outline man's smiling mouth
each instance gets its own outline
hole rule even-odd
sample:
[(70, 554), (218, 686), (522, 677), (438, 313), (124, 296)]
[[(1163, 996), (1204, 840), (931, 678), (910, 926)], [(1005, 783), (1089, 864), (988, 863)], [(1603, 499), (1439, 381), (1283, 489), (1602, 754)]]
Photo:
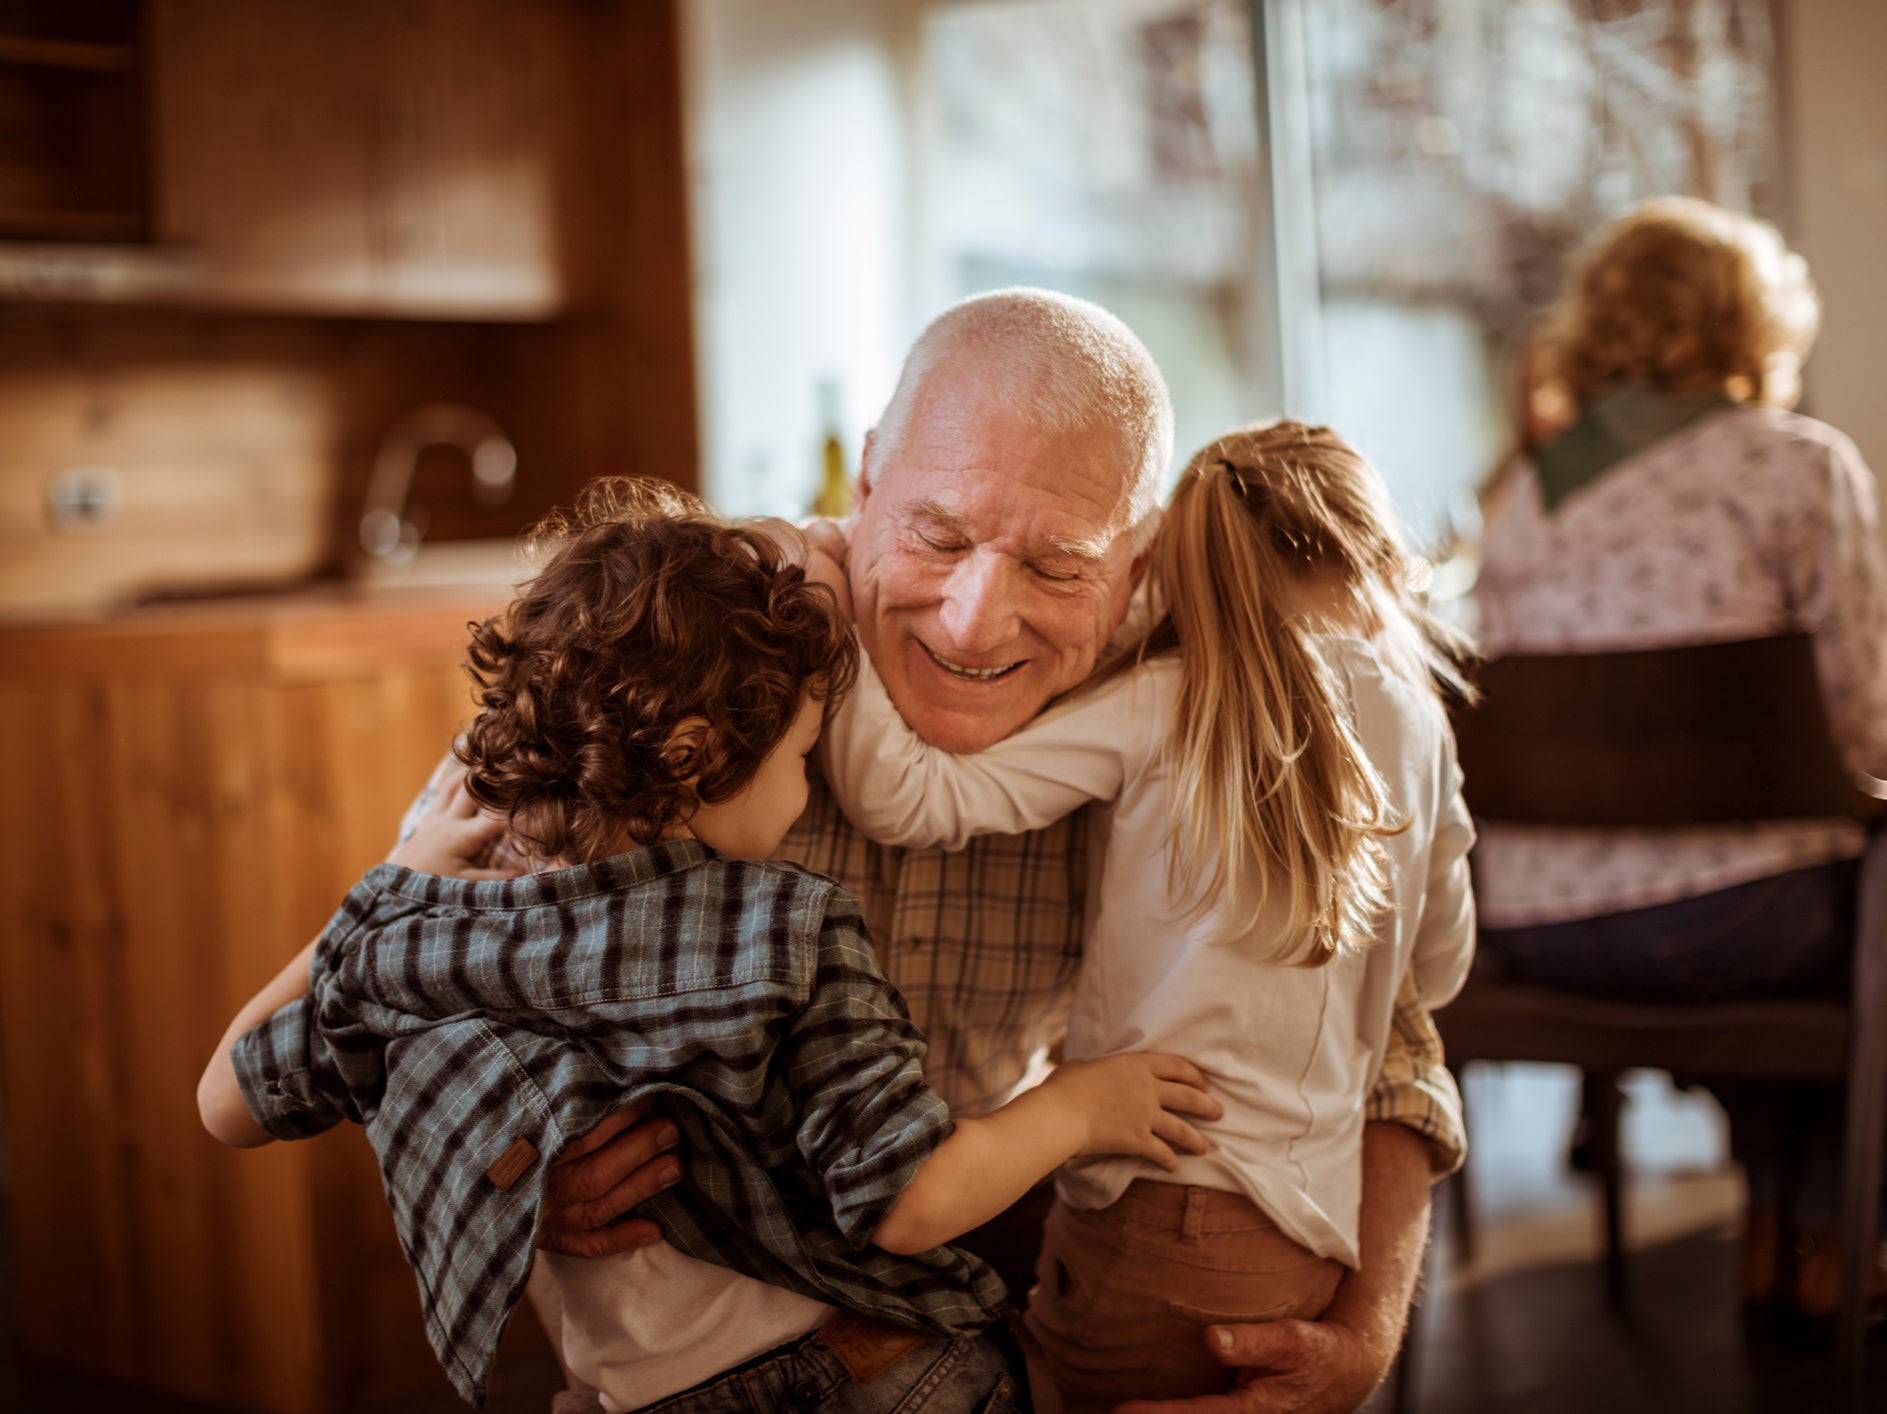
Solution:
[(1008, 675), (1023, 666), (1027, 660), (1021, 660), (1001, 667), (985, 668), (975, 668), (951, 662), (938, 654), (920, 640), (916, 640), (933, 662), (951, 674), (964, 680), (984, 682), (997, 680)]

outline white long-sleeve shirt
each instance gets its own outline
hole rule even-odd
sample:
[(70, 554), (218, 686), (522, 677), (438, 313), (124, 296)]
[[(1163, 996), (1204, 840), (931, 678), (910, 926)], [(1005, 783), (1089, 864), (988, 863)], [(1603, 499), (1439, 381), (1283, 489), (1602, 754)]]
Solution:
[[(1155, 659), (1052, 708), (983, 753), (956, 756), (927, 745), (900, 719), (877, 675), (862, 654), (860, 684), (839, 708), (822, 741), (828, 781), (853, 824), (881, 844), (959, 849), (972, 835), (1036, 830), (1090, 800), (1110, 803), (1094, 812), (1083, 955), (1064, 1054), (1073, 1061), (1138, 1049), (1180, 1053), (1203, 1070), (1226, 1115), (1206, 1129), (1215, 1148), (1205, 1156), (1185, 1156), (1171, 1175), (1144, 1160), (1118, 1156), (1077, 1159), (1058, 1175), (1058, 1191), (1073, 1207), (1105, 1207), (1140, 1177), (1245, 1193), (1306, 1249), (1356, 1266), (1364, 1103), (1380, 1067), (1402, 978), (1411, 973), (1426, 1007), (1439, 1006), (1458, 991), (1471, 958), (1474, 917), (1465, 856), (1472, 841), (1450, 730), (1435, 695), (1392, 674), (1363, 640), (1330, 636), (1320, 642), (1347, 682), (1359, 736), (1406, 831), (1386, 838), (1392, 906), (1378, 922), (1374, 947), (1316, 970), (1254, 961), (1261, 947), (1225, 937), (1227, 909), (1216, 906), (1195, 919), (1174, 889), (1168, 834), (1174, 801), (1160, 751), (1175, 729), (1180, 663), (1172, 656)], [(1280, 926), (1286, 904), (1275, 898), (1260, 918), (1260, 929)]]

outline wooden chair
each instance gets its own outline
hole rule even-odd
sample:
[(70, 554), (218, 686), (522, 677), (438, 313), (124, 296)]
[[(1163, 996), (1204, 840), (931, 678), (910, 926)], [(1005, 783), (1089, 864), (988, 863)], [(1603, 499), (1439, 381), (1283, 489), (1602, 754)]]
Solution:
[(1483, 668), (1483, 704), (1460, 715), (1457, 727), (1469, 808), (1482, 821), (1635, 828), (1847, 815), (1869, 825), (1850, 996), (1674, 1005), (1604, 1001), (1476, 976), (1437, 1020), (1452, 1068), (1477, 1060), (1554, 1062), (1581, 1067), (1598, 1102), (1590, 1117), (1595, 1160), (1603, 1175), (1608, 1283), (1615, 1302), (1624, 1299), (1621, 1169), (1617, 1143), (1616, 1076), (1632, 1066), (1663, 1069), (1696, 1079), (1846, 1084), (1842, 1210), (1843, 1283), (1835, 1349), (1858, 1410), (1865, 1367), (1865, 1311), (1882, 1177), (1881, 1141), (1887, 1101), (1887, 831), (1881, 830), (1887, 783), (1849, 774), (1830, 739), (1807, 634), (1663, 650), (1501, 658)]

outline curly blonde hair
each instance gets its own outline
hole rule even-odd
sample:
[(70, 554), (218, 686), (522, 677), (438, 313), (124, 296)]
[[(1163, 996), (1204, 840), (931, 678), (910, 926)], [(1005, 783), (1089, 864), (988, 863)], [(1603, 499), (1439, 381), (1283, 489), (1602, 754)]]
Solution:
[(1821, 307), (1804, 259), (1789, 249), (1773, 225), (1693, 198), (1664, 198), (1640, 204), (1601, 230), (1576, 255), (1565, 287), (1548, 320), (1548, 341), (1556, 375), (1579, 406), (1608, 384), (1630, 382), (1673, 393), (1725, 392), (1740, 401), (1787, 404), (1799, 390), (1796, 374), (1817, 332)]

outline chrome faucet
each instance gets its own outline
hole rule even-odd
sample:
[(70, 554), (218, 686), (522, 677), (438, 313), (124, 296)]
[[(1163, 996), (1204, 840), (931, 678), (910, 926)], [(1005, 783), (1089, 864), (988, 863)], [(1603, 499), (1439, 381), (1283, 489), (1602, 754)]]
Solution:
[(408, 564), (416, 554), (425, 526), (407, 518), (407, 501), (417, 460), (426, 448), (437, 445), (457, 447), (467, 454), (472, 469), (474, 498), (483, 506), (498, 506), (508, 500), (515, 485), (517, 451), (493, 419), (473, 409), (448, 402), (417, 406), (397, 419), (382, 437), (375, 459), (359, 529), (359, 543), (367, 555), (390, 565)]

